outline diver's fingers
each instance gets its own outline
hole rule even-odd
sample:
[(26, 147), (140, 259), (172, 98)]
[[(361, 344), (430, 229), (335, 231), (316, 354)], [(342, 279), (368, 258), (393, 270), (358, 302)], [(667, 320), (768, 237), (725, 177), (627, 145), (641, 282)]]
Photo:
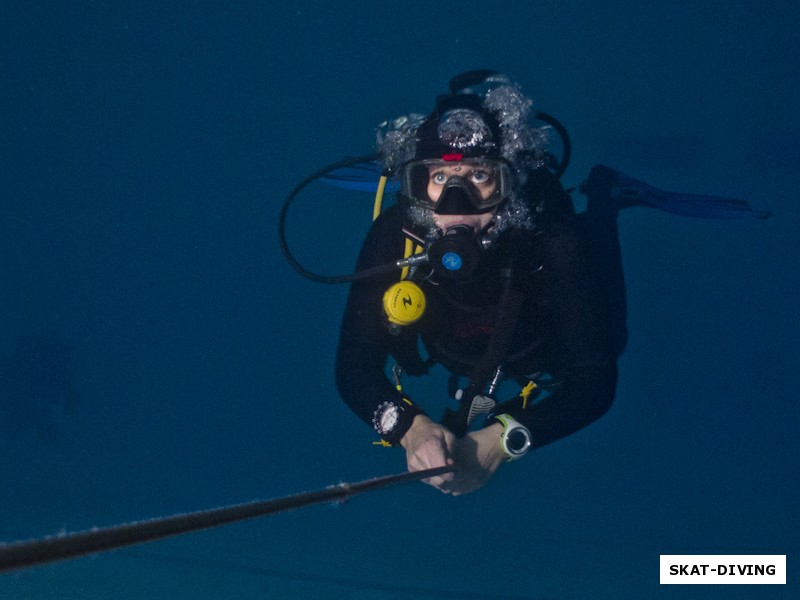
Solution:
[[(453, 472), (449, 472), (444, 474), (429, 478), (424, 479), (421, 481), (438, 489), (444, 493), (449, 493), (448, 489), (452, 483), (455, 476)], [(452, 458), (448, 458), (446, 461), (446, 466), (453, 466), (454, 462)]]
[[(446, 441), (441, 437), (437, 436), (433, 436), (416, 447), (414, 452), (408, 455), (408, 467), (409, 471), (416, 471), (445, 466), (452, 466), (454, 461), (450, 454)], [(454, 474), (451, 472), (422, 480), (424, 483), (440, 489), (454, 479)]]
[[(440, 424), (434, 422), (424, 415), (417, 415), (411, 427), (400, 442), (406, 451), (408, 470), (412, 472), (445, 466), (452, 466), (454, 462), (454, 452), (456, 444), (456, 438), (449, 430)], [(443, 491), (446, 484), (454, 478), (454, 474), (452, 472), (425, 479), (424, 482)]]
[[(408, 467), (409, 471), (417, 471), (430, 469), (445, 466), (452, 466), (454, 462), (453, 458), (446, 453), (443, 449), (438, 447), (425, 445), (416, 452), (408, 457)], [(441, 479), (444, 480), (451, 480), (454, 475), (451, 472), (426, 479), (425, 481)]]

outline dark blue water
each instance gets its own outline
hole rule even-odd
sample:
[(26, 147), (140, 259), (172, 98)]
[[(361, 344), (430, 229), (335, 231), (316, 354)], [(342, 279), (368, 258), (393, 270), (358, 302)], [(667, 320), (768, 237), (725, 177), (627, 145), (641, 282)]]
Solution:
[[(402, 453), (372, 447), (373, 435), (338, 400), (331, 372), (344, 288), (307, 283), (283, 262), (276, 239), (277, 210), (291, 187), (311, 171), (344, 156), (371, 152), (375, 125), (389, 117), (428, 110), (450, 76), (471, 68), (494, 68), (511, 74), (542, 110), (558, 115), (572, 134), (575, 154), (564, 184), (576, 186), (595, 163), (605, 163), (666, 189), (742, 197), (775, 214), (769, 221), (725, 222), (692, 220), (641, 209), (623, 213), (620, 223), (629, 295), (631, 342), (622, 360), (619, 393), (612, 411), (592, 427), (504, 468), (485, 490), (452, 499), (418, 483), (359, 497), (338, 508), (322, 506), (85, 559), (0, 575), (0, 597), (33, 599), (380, 598), (790, 598), (798, 595), (800, 546), (798, 462), (798, 211), (800, 11), (793, 2), (617, 2), (603, 9), (591, 2), (281, 3), (4, 2), (0, 10), (0, 355), (5, 370), (32, 348), (42, 350), (25, 379), (4, 374), (0, 434), (0, 539), (9, 541), (287, 494), (404, 470)], [(331, 274), (349, 270), (372, 213), (368, 195), (316, 193), (299, 200), (289, 232), (299, 256)], [(788, 586), (659, 586), (659, 554), (787, 554)], [(429, 403), (445, 392), (439, 380), (429, 387)]]

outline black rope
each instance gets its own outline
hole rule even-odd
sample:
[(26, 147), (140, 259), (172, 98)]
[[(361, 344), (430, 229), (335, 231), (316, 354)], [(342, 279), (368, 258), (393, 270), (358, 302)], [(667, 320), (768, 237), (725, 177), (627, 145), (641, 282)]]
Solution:
[(345, 501), (358, 494), (393, 485), (416, 481), (453, 471), (452, 465), (424, 470), (380, 477), (354, 483), (342, 483), (320, 490), (292, 495), (265, 501), (257, 501), (190, 513), (185, 513), (79, 532), (10, 544), (0, 544), (0, 572), (78, 557), (219, 526), (270, 514), (288, 511), (315, 504)]

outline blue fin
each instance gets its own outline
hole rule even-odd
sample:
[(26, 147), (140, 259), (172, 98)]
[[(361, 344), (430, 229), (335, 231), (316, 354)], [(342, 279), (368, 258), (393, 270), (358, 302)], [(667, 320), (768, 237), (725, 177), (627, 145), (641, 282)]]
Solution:
[[(379, 181), (381, 175), (381, 169), (376, 161), (367, 161), (358, 163), (332, 170), (319, 179), (329, 185), (351, 190), (376, 193)], [(386, 191), (396, 191), (398, 185), (390, 180), (387, 184)]]
[(581, 186), (580, 190), (590, 198), (600, 199), (604, 197), (614, 202), (617, 209), (621, 209), (634, 206), (646, 206), (679, 215), (712, 219), (768, 218), (772, 212), (753, 210), (746, 201), (717, 196), (671, 192), (666, 192), (603, 165), (593, 167), (587, 180)]

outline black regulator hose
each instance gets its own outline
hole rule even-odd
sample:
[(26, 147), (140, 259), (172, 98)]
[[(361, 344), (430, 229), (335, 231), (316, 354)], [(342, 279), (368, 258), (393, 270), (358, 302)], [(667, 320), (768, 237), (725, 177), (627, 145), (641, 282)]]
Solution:
[(309, 184), (335, 170), (361, 163), (374, 161), (378, 155), (370, 155), (345, 159), (326, 166), (308, 176), (295, 186), (289, 194), (283, 204), (279, 215), (278, 228), (278, 233), (281, 250), (286, 260), (292, 268), (305, 278), (321, 283), (334, 284), (350, 282), (393, 272), (402, 266), (394, 262), (364, 270), (359, 272), (345, 275), (323, 275), (312, 271), (303, 266), (294, 256), (290, 250), (286, 238), (286, 219), (289, 208), (297, 195)]

